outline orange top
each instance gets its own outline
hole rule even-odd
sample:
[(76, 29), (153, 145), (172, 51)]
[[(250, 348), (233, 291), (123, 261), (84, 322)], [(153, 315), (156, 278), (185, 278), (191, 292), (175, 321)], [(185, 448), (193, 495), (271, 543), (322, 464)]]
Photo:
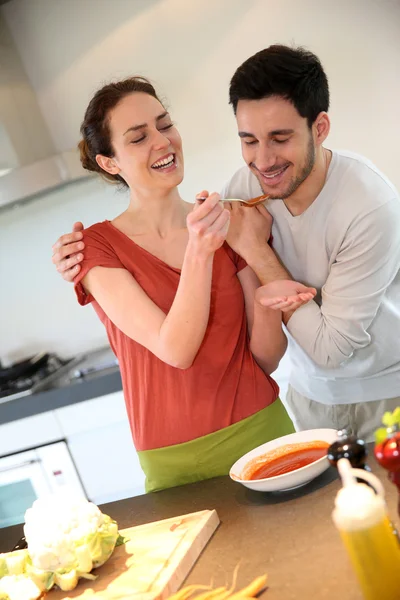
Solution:
[(127, 336), (113, 324), (92, 296), (85, 293), (80, 280), (95, 266), (127, 269), (154, 303), (167, 314), (172, 304), (179, 282), (180, 270), (171, 267), (138, 245), (107, 220), (85, 230), (83, 237), (85, 248), (81, 271), (75, 279), (75, 287), (79, 303), (83, 305), (91, 303), (106, 328), (110, 344), (119, 361), (128, 416), (136, 449), (140, 451), (182, 443), (222, 429), (263, 409), (277, 398), (279, 390), (277, 384), (260, 369), (250, 352), (243, 293), (237, 274), (247, 264), (226, 245), (217, 251), (214, 258), (209, 322), (204, 339), (192, 366), (186, 370), (177, 369), (163, 362), (147, 349)]

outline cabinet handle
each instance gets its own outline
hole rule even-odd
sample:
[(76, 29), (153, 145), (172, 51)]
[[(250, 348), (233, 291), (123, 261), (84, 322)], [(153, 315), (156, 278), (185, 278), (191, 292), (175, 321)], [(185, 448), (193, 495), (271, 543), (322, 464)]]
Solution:
[(0, 474), (3, 473), (28, 466), (36, 463), (40, 463), (42, 459), (31, 459), (31, 460), (19, 463), (19, 464), (14, 465), (7, 467), (0, 468)]

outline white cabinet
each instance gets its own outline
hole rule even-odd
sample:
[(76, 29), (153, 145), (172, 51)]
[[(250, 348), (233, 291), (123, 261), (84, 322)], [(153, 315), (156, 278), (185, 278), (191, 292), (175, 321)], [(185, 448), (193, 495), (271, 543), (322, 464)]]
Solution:
[(133, 444), (122, 391), (59, 409), (55, 411), (58, 423), (68, 443), (69, 448), (84, 486), (90, 500), (99, 504), (137, 495), (144, 493), (144, 476)]
[(59, 440), (63, 438), (63, 434), (53, 411), (40, 414), (0, 425), (0, 456), (19, 452), (23, 450), (38, 447)]

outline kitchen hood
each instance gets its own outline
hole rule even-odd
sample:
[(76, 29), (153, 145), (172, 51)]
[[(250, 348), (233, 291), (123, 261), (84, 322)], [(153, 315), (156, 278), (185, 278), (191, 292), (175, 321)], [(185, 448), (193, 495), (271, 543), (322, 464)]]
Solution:
[(59, 154), (55, 154), (51, 156), (26, 165), (8, 170), (0, 171), (0, 210), (11, 205), (24, 202), (42, 195), (59, 187), (67, 185), (78, 180), (90, 177), (90, 174), (81, 167), (78, 150), (71, 150)]
[(71, 149), (69, 144), (64, 147), (62, 143), (56, 146), (43, 114), (42, 114), (36, 94), (28, 78), (9, 28), (0, 8), (0, 211), (16, 203), (23, 203), (30, 199), (40, 196), (56, 188), (91, 175), (81, 167), (78, 149)]

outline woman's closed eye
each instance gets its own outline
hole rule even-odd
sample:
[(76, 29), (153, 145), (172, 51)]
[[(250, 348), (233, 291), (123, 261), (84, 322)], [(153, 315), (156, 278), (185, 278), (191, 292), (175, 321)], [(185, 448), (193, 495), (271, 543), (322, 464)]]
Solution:
[[(170, 123), (166, 125), (161, 127), (158, 127), (158, 131), (166, 131), (173, 127), (174, 125), (174, 123)], [(139, 138), (134, 140), (131, 140), (130, 144), (137, 144), (145, 140), (147, 136), (148, 135), (143, 135)]]
[(159, 126), (159, 131), (164, 131), (169, 129), (173, 127), (174, 125), (174, 123), (170, 123), (164, 126), (160, 127)]

